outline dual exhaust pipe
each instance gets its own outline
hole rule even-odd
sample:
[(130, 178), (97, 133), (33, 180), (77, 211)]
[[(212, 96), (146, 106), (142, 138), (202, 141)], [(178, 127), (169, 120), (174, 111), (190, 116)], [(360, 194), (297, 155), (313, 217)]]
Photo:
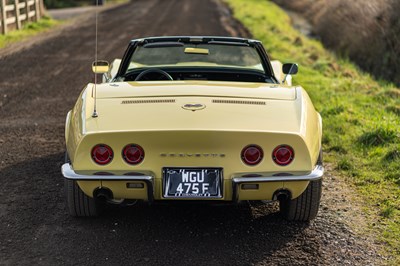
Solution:
[(100, 187), (96, 189), (93, 194), (94, 198), (102, 202), (107, 202), (113, 200), (113, 194), (111, 190), (107, 188), (103, 187)]
[[(102, 202), (109, 202), (114, 201), (114, 199), (113, 194), (111, 190), (105, 187), (100, 187), (96, 189), (93, 194), (94, 198)], [(273, 200), (283, 201), (290, 200), (291, 198), (291, 192), (287, 190), (279, 190), (275, 192), (273, 196)]]
[(281, 202), (282, 201), (290, 200), (292, 198), (291, 193), (290, 191), (286, 190), (279, 190), (275, 192), (273, 196), (273, 200), (277, 200)]

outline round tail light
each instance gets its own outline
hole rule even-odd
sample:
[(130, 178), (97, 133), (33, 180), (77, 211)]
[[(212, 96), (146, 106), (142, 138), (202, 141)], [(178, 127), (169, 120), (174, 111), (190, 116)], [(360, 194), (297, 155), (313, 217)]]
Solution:
[(241, 153), (241, 157), (244, 163), (251, 166), (256, 165), (263, 159), (263, 153), (262, 148), (256, 145), (249, 145), (244, 148)]
[(272, 155), (273, 161), (277, 164), (281, 166), (285, 166), (290, 164), (293, 160), (294, 158), (294, 152), (293, 148), (287, 145), (278, 145), (273, 151)]
[(145, 155), (144, 152), (143, 148), (141, 146), (134, 144), (130, 144), (126, 146), (125, 146), (123, 150), (122, 155), (125, 161), (129, 164), (135, 165), (141, 163), (143, 160)]
[(97, 144), (92, 150), (91, 154), (93, 161), (100, 165), (105, 165), (111, 162), (113, 158), (113, 153), (112, 149), (108, 146), (104, 144)]

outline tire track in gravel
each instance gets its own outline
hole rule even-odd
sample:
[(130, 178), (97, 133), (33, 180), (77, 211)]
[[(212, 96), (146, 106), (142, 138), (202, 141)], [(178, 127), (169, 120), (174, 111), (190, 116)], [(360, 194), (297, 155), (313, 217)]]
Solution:
[[(332, 193), (340, 180), (328, 175), (326, 180), (321, 211), (317, 219), (309, 224), (297, 224), (283, 221), (279, 216), (275, 205), (206, 206), (202, 205), (160, 205), (152, 206), (140, 205), (129, 208), (116, 207), (110, 209), (108, 214), (97, 219), (75, 219), (68, 216), (64, 207), (63, 181), (60, 171), (64, 149), (64, 121), (67, 111), (71, 109), (83, 86), (94, 78), (89, 69), (93, 59), (94, 35), (94, 21), (92, 13), (87, 19), (77, 20), (76, 24), (63, 28), (60, 32), (22, 50), (8, 55), (1, 54), (0, 59), (0, 176), (2, 183), (0, 190), (0, 264), (36, 264), (43, 265), (66, 264), (201, 265), (232, 265), (349, 264), (364, 265), (380, 262), (375, 246), (352, 231), (345, 221), (347, 216), (339, 217), (336, 200), (350, 200), (339, 193)], [(247, 35), (246, 30), (230, 17), (229, 10), (217, 0), (138, 0), (100, 13), (99, 49), (100, 57), (110, 61), (122, 55), (130, 39), (144, 36), (165, 35)]]

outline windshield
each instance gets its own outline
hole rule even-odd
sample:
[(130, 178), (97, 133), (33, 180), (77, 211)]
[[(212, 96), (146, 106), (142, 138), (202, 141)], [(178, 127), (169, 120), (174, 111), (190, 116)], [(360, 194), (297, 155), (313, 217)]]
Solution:
[(131, 57), (129, 66), (127, 72), (131, 71), (138, 68), (149, 67), (161, 67), (165, 66), (188, 67), (222, 67), (246, 69), (259, 71), (265, 73), (260, 57), (257, 51), (254, 47), (249, 46), (210, 44), (190, 44), (177, 43), (170, 45), (138, 46), (135, 50)]

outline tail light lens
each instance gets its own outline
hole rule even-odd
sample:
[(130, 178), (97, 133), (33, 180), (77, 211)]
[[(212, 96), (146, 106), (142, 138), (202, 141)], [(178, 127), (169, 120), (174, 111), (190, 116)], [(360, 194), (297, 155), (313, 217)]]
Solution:
[(287, 145), (280, 145), (273, 150), (272, 157), (273, 161), (277, 164), (281, 166), (285, 166), (290, 164), (293, 161), (294, 157), (294, 152), (293, 148)]
[(91, 154), (92, 158), (97, 164), (101, 165), (105, 165), (111, 162), (113, 158), (113, 153), (112, 149), (108, 146), (104, 144), (97, 144), (92, 150)]
[(129, 164), (135, 165), (141, 163), (143, 160), (145, 155), (144, 152), (143, 148), (141, 146), (134, 144), (130, 144), (126, 146), (125, 146), (123, 150), (122, 155), (125, 161)]
[(261, 162), (261, 161), (263, 158), (263, 153), (262, 148), (256, 145), (249, 145), (244, 148), (241, 153), (241, 157), (244, 163), (251, 166), (256, 165)]

